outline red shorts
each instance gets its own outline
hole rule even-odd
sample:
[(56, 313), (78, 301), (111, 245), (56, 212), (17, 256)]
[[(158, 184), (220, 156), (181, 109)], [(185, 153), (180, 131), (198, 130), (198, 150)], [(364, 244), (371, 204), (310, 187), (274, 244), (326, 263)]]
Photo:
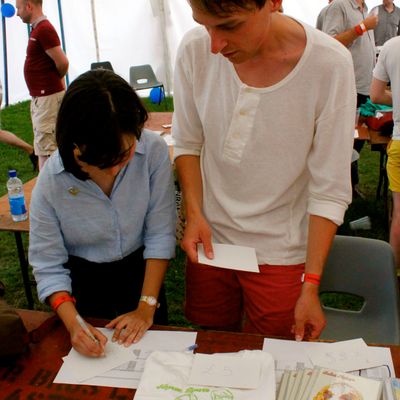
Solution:
[(260, 265), (260, 273), (256, 273), (217, 268), (201, 264), (193, 264), (188, 260), (186, 270), (186, 295), (185, 314), (187, 318), (195, 324), (211, 328), (229, 330), (242, 330), (246, 332), (257, 333), (271, 336), (292, 337), (291, 330), (294, 320), (294, 308), (301, 291), (301, 276), (304, 271), (304, 264), (280, 266), (270, 265)]

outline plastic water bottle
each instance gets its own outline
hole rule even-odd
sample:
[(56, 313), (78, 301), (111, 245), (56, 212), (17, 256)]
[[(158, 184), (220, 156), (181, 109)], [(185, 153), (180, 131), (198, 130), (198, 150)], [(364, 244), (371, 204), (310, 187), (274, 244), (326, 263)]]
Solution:
[(8, 174), (9, 178), (7, 182), (8, 195), (10, 207), (10, 210), (13, 221), (18, 222), (23, 221), (27, 219), (27, 213), (26, 209), (22, 182), (17, 176), (16, 170), (9, 170)]

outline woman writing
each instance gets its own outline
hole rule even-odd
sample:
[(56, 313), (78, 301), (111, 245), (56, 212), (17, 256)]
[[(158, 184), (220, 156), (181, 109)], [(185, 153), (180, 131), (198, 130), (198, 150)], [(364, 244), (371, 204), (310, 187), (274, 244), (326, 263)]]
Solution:
[(106, 327), (115, 329), (112, 340), (127, 345), (138, 341), (153, 323), (167, 324), (167, 312), (165, 296), (162, 286), (169, 259), (174, 257), (176, 212), (172, 172), (167, 145), (159, 136), (143, 129), (147, 114), (134, 90), (119, 76), (108, 70), (94, 70), (81, 75), (70, 86), (61, 104), (56, 129), (58, 149), (47, 162), (39, 177), (33, 192), (30, 207), (30, 234), (29, 257), (37, 284), (39, 300), (48, 302), (62, 320), (70, 334), (72, 346), (83, 355), (100, 356), (103, 352), (107, 339), (100, 331), (87, 324), (96, 341), (92, 340), (79, 322), (77, 315), (112, 319)]

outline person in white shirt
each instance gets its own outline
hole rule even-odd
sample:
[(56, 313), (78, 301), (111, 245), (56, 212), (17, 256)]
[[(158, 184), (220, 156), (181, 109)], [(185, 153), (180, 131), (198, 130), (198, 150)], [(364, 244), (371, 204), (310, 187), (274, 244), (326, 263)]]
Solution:
[[(187, 223), (182, 245), (188, 256), (186, 275), (186, 317), (197, 324), (217, 329), (242, 330), (289, 337), (293, 335), (299, 340), (318, 337), (326, 323), (318, 296), (318, 284), (333, 238), (351, 199), (350, 171), (356, 99), (353, 67), (350, 54), (341, 44), (317, 30), (278, 12), (283, 0), (190, 0), (194, 18), (200, 25), (185, 36), (179, 48), (175, 70), (173, 132), (176, 143), (174, 150), (176, 167), (183, 192)], [(213, 258), (212, 242), (255, 247), (260, 268), (260, 274), (212, 267), (198, 263), (197, 245), (202, 242), (207, 258)], [(305, 271), (305, 283), (300, 281)]]
[[(379, 56), (378, 61), (373, 73), (373, 78), (370, 91), (371, 100), (375, 103), (393, 105), (393, 119), (394, 123), (392, 139), (388, 145), (387, 152), (388, 156), (387, 165), (387, 170), (389, 181), (389, 185), (392, 192), (393, 202), (393, 209), (391, 226), (390, 231), (390, 243), (393, 249), (397, 269), (400, 269), (400, 37), (396, 37), (387, 41), (382, 48)], [(387, 85), (390, 80), (391, 86), (391, 91), (387, 89)]]

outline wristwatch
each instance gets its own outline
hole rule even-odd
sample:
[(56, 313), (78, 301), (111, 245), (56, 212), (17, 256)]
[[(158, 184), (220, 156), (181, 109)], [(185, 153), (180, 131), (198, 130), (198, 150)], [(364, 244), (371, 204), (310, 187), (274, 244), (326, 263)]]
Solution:
[(150, 306), (156, 306), (156, 308), (158, 308), (160, 307), (160, 303), (158, 303), (157, 299), (153, 296), (142, 295), (139, 300), (140, 301), (142, 301), (146, 303)]

